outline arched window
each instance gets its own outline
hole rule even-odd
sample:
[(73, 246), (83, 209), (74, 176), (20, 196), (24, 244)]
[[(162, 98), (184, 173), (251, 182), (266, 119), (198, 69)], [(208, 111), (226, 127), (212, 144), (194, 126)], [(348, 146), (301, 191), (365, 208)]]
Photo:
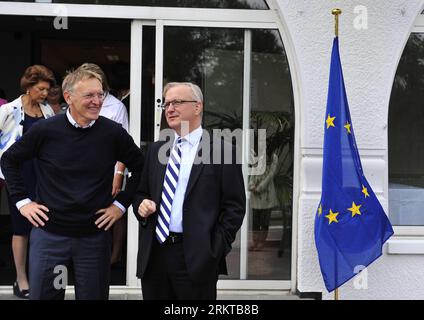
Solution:
[(423, 212), (424, 206), (424, 33), (412, 32), (400, 60), (394, 82), (389, 106), (388, 131), (389, 175), (389, 216), (393, 225), (404, 226), (424, 226), (424, 216)]

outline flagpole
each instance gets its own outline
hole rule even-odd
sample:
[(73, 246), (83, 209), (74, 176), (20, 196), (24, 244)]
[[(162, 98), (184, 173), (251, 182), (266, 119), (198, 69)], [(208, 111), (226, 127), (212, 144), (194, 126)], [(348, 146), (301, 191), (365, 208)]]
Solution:
[[(334, 290), (334, 300), (340, 299), (338, 289), (357, 274), (350, 266), (367, 266), (383, 254), (383, 245), (394, 233), (392, 226), (383, 208), (368, 183), (363, 173), (358, 150), (353, 132), (345, 86), (343, 78), (341, 61), (339, 52), (338, 25), (341, 10), (335, 8), (330, 13), (335, 16), (335, 34), (332, 47), (326, 111), (325, 117), (323, 153), (322, 188), (320, 203), (315, 216), (315, 223), (314, 234), (319, 263), (325, 287), (330, 296)], [(343, 178), (347, 176), (351, 177), (348, 184)], [(364, 236), (363, 230), (373, 230)], [(359, 208), (367, 214), (361, 216)], [(342, 212), (346, 210), (351, 211), (352, 215)], [(357, 205), (353, 200), (358, 201)]]
[[(342, 12), (341, 9), (337, 8), (336, 8), (332, 10), (332, 13), (335, 17), (335, 37), (338, 37), (339, 18), (339, 16)], [(334, 296), (335, 300), (339, 300), (339, 295), (338, 288), (336, 288), (334, 292)]]
[(341, 9), (336, 8), (332, 10), (332, 13), (335, 17), (335, 37), (338, 37), (338, 33), (339, 19), (338, 21), (339, 16), (342, 12)]

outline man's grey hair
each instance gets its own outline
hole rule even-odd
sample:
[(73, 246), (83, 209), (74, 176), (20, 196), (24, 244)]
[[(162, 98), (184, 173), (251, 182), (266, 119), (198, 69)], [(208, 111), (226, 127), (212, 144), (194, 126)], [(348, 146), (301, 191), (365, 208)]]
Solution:
[(110, 90), (109, 84), (108, 83), (107, 78), (103, 70), (97, 64), (91, 63), (85, 63), (78, 67), (78, 69), (82, 69), (91, 71), (99, 74), (102, 80), (101, 83), (102, 81), (103, 90), (109, 92)]
[(180, 86), (186, 86), (190, 88), (192, 92), (193, 98), (195, 100), (199, 102), (203, 103), (203, 95), (201, 90), (199, 86), (190, 82), (171, 82), (165, 85), (163, 92), (163, 96), (164, 98), (166, 94), (169, 89), (173, 87)]
[(79, 68), (78, 69), (70, 71), (68, 73), (64, 79), (62, 83), (62, 90), (63, 92), (68, 91), (68, 92), (73, 90), (76, 83), (83, 80), (92, 79), (92, 78), (96, 79), (101, 83), (102, 83), (102, 79), (100, 75), (97, 73), (90, 70), (87, 70)]

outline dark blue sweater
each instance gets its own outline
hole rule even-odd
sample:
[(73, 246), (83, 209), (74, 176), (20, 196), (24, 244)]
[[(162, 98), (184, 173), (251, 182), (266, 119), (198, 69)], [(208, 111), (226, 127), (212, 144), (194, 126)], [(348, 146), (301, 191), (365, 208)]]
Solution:
[(24, 160), (34, 158), (37, 175), (36, 199), (30, 199), (49, 208), (49, 220), (44, 227), (48, 232), (69, 236), (83, 236), (96, 233), (98, 229), (94, 223), (99, 216), (95, 212), (110, 205), (114, 200), (111, 195), (114, 172), (114, 168), (117, 161), (123, 162), (131, 173), (131, 177), (128, 181), (126, 190), (119, 193), (115, 199), (125, 207), (129, 206), (138, 184), (143, 164), (142, 154), (130, 135), (118, 124), (106, 118), (100, 116), (91, 128), (84, 129), (73, 127), (64, 113), (34, 124), (30, 130), (18, 141), (13, 144), (2, 156), (1, 165), (11, 198), (15, 203), (28, 197), (20, 172), (20, 168)]

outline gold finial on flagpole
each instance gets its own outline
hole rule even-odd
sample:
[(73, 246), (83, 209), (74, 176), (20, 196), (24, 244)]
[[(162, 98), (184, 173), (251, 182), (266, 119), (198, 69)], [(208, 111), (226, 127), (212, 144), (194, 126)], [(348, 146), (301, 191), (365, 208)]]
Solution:
[(336, 8), (332, 10), (332, 13), (335, 17), (335, 36), (338, 37), (338, 29), (339, 19), (338, 21), (339, 16), (342, 12), (341, 9)]

